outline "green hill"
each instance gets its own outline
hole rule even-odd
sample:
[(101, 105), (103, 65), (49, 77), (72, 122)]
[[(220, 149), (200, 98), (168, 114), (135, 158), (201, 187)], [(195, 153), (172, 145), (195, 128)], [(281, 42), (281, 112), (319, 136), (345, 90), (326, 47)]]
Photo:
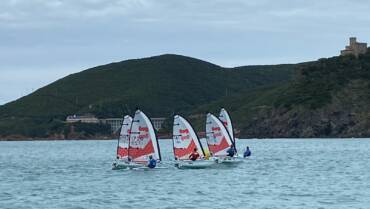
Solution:
[(370, 51), (365, 55), (361, 56), (357, 59), (351, 56), (337, 57), (326, 59), (321, 59), (315, 62), (303, 63), (296, 66), (295, 77), (291, 82), (263, 88), (211, 102), (211, 103), (200, 107), (193, 112), (194, 121), (199, 127), (205, 122), (200, 119), (206, 117), (202, 113), (208, 110), (218, 113), (220, 106), (228, 108), (234, 120), (234, 126), (240, 130), (243, 137), (275, 138), (280, 137), (370, 137)]
[[(200, 60), (188, 57), (176, 55), (162, 55), (148, 58), (124, 61), (96, 67), (74, 74), (70, 75), (40, 89), (29, 95), (4, 105), (0, 106), (0, 135), (4, 138), (14, 135), (18, 135), (26, 137), (45, 137), (65, 135), (70, 129), (63, 122), (67, 115), (90, 113), (102, 118), (107, 117), (121, 117), (125, 114), (132, 114), (135, 107), (140, 107), (152, 117), (169, 116), (175, 112), (180, 113), (189, 112), (198, 107), (223, 98), (236, 96), (253, 89), (287, 82), (292, 78), (294, 65), (256, 66), (250, 66), (234, 68), (225, 68)], [(107, 134), (101, 127), (96, 127), (101, 135)]]

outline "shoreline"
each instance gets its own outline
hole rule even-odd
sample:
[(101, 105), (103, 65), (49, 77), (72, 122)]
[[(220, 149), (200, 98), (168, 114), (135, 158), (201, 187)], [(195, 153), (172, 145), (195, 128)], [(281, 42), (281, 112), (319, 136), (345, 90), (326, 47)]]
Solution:
[[(20, 138), (16, 139), (12, 138), (8, 139), (4, 138), (0, 138), (0, 142), (15, 142), (20, 141), (18, 142), (29, 141), (102, 141), (117, 140), (117, 138), (102, 137), (102, 138), (96, 137), (98, 138), (72, 138), (68, 139), (52, 138)], [(352, 140), (361, 139), (363, 140), (370, 139), (370, 137), (366, 138), (367, 137), (361, 138), (356, 138), (352, 137), (350, 138), (346, 137), (342, 138), (341, 137), (335, 138), (329, 137), (331, 138), (236, 138), (239, 140), (272, 140), (270, 139), (277, 140), (318, 140), (316, 139), (325, 140), (349, 140), (354, 139)], [(170, 140), (173, 138), (158, 138), (158, 140)], [(205, 138), (200, 138), (203, 139)]]

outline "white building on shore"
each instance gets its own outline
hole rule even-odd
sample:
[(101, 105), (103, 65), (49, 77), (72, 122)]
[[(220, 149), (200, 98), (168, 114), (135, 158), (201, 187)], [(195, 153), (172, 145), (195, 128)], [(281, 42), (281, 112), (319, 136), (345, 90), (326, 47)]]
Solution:
[[(107, 118), (105, 119), (104, 119), (99, 120), (103, 123), (110, 124), (112, 133), (119, 131), (123, 122), (123, 118)], [(166, 119), (167, 118), (158, 117), (160, 118), (150, 118), (150, 119), (152, 122), (154, 127), (157, 131), (161, 129), (163, 124)]]
[(100, 120), (102, 123), (109, 124), (111, 128), (111, 132), (114, 133), (120, 130), (121, 126), (123, 122), (123, 118), (105, 118), (107, 119), (102, 119)]
[(97, 118), (93, 115), (74, 115), (70, 116), (67, 116), (66, 121), (68, 123), (73, 123), (77, 122), (86, 123), (98, 123), (100, 122), (98, 118)]
[[(113, 133), (116, 133), (120, 129), (123, 122), (123, 118), (111, 118), (99, 119), (97, 118), (93, 115), (85, 115), (79, 116), (77, 115), (67, 116), (66, 121), (68, 123), (73, 123), (77, 122), (86, 123), (102, 123), (110, 125), (112, 134)], [(149, 119), (152, 121), (154, 127), (157, 131), (161, 129), (164, 121), (167, 119), (165, 118), (160, 117), (158, 118), (153, 118)]]

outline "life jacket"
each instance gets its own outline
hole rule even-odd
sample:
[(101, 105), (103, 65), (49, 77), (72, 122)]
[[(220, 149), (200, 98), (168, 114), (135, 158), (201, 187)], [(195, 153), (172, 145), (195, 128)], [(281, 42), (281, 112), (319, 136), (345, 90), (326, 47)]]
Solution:
[(251, 155), (251, 151), (250, 150), (246, 150), (244, 153), (244, 157), (247, 157)]
[(229, 148), (227, 151), (228, 154), (226, 155), (232, 157), (235, 155), (235, 151), (234, 148)]
[(156, 160), (155, 159), (151, 159), (149, 162), (148, 167), (151, 168), (155, 168), (156, 166)]

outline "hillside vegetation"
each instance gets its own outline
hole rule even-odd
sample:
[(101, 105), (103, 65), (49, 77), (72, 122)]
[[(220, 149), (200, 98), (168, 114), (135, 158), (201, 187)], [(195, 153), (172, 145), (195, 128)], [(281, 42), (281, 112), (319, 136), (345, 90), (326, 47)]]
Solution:
[(228, 108), (234, 120), (234, 126), (241, 131), (241, 136), (250, 138), (305, 137), (370, 137), (370, 52), (357, 59), (351, 56), (322, 59), (315, 62), (303, 63), (296, 66), (295, 77), (291, 82), (259, 89), (215, 101), (201, 107), (192, 113), (196, 116), (194, 121), (200, 129), (204, 122), (200, 119), (205, 117), (202, 113), (207, 110), (217, 113), (221, 106)]
[[(151, 117), (167, 117), (175, 113), (188, 113), (201, 106), (228, 97), (237, 97), (244, 92), (252, 91), (252, 89), (288, 82), (292, 77), (294, 65), (254, 66), (249, 66), (233, 68), (225, 68), (200, 60), (188, 57), (176, 55), (163, 55), (154, 57), (118, 62), (96, 67), (74, 74), (70, 75), (40, 89), (29, 95), (4, 105), (0, 107), (0, 135), (4, 138), (13, 135), (29, 137), (68, 137), (71, 128), (63, 123), (67, 115), (76, 114), (92, 113), (101, 118), (110, 117), (121, 117), (125, 114), (132, 114), (135, 107), (140, 107)], [(95, 127), (98, 132), (104, 133), (100, 127)]]

